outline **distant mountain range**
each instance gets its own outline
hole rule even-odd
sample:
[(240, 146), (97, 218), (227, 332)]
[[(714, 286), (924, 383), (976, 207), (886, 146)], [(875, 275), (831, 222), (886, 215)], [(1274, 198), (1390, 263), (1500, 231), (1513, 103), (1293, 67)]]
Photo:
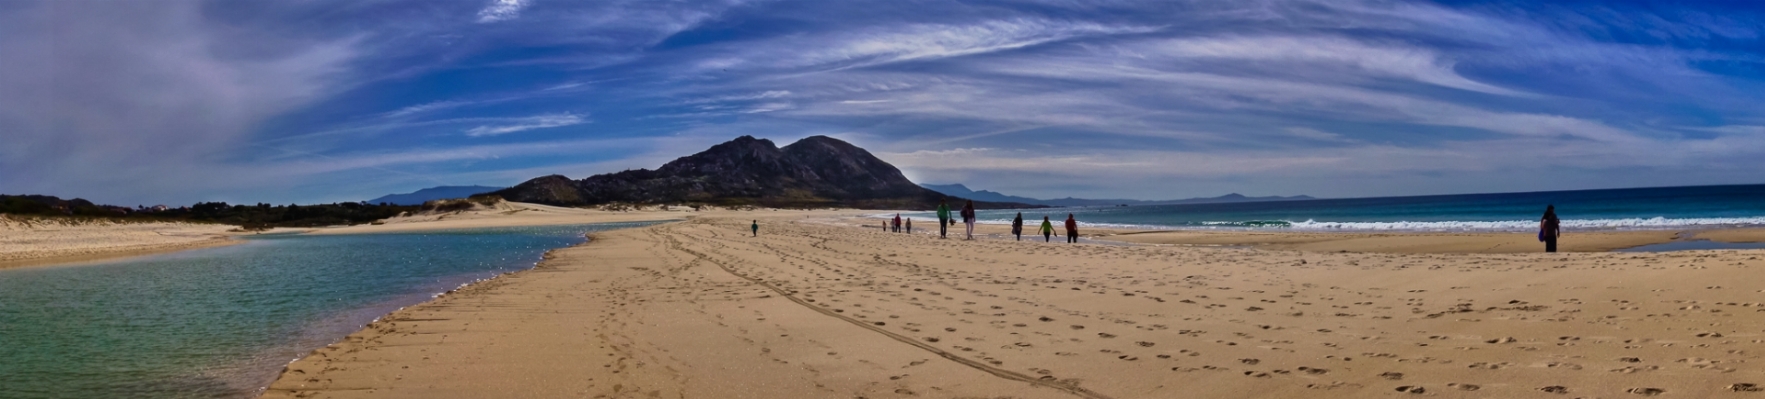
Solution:
[(374, 204), (386, 203), (397, 205), (420, 205), (431, 200), (464, 198), (474, 195), (491, 192), (503, 189), (503, 187), (477, 186), (439, 186), (419, 190), (411, 193), (403, 194), (393, 194), (387, 195), (367, 201), (367, 203)]
[[(908, 180), (898, 169), (861, 148), (837, 139), (823, 136), (808, 137), (781, 148), (768, 140), (743, 136), (667, 163), (655, 170), (641, 169), (592, 176), (576, 181), (560, 175), (539, 177), (490, 194), (512, 201), (567, 206), (595, 205), (612, 203), (663, 204), (755, 205), (781, 207), (850, 207), (866, 209), (933, 209), (946, 195), (922, 187)], [(981, 200), (975, 205), (983, 209), (1038, 207), (1023, 203), (992, 202)], [(958, 207), (962, 198), (954, 198), (951, 205)]]
[(1138, 205), (1162, 205), (1255, 202), (1310, 200), (1315, 198), (1303, 195), (1293, 196), (1280, 196), (1250, 197), (1235, 193), (1216, 197), (1153, 201), (1121, 199), (1084, 199), (1071, 197), (1058, 199), (1040, 199), (1008, 195), (987, 190), (975, 191), (961, 184), (938, 185), (934, 184), (921, 184), (925, 188), (945, 194), (974, 199), (978, 201), (1009, 202), (1059, 207)]

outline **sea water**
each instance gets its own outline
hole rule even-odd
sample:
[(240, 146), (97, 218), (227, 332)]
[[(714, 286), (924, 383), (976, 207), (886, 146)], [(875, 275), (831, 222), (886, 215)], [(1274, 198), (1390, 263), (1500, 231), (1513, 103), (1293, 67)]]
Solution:
[(378, 317), (475, 280), (533, 267), (546, 251), (581, 243), (586, 232), (646, 225), (651, 223), (606, 224), (454, 230), (413, 233), (346, 235), (269, 235), (245, 238), (243, 244), (92, 264), (0, 270), (0, 398), (237, 398), (257, 395), (289, 361), (340, 339)]
[[(1348, 231), (1535, 231), (1546, 205), (1555, 205), (1563, 227), (1572, 230), (1618, 230), (1765, 226), (1765, 185), (1740, 185), (1457, 195), (1150, 206), (1130, 206), (978, 211), (982, 223), (1005, 224), (1021, 211), (1029, 230), (1033, 230), (1046, 215), (1059, 227), (1069, 213), (1084, 226), (1181, 229)], [(931, 212), (919, 212), (902, 215), (922, 220), (936, 220)], [(962, 204), (951, 204), (954, 213)]]

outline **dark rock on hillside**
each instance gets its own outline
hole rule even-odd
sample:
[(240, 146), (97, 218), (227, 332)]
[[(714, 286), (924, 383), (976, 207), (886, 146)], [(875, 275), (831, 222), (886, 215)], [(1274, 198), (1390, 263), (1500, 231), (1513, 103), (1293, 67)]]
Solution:
[[(874, 209), (927, 209), (948, 196), (955, 206), (961, 200), (923, 188), (910, 181), (896, 168), (860, 148), (839, 140), (823, 136), (809, 137), (779, 149), (769, 140), (744, 136), (695, 154), (674, 160), (655, 170), (639, 169), (572, 180), (556, 175), (537, 178), (491, 194), (511, 201), (573, 206), (619, 203), (750, 205), (785, 207), (852, 207)], [(977, 206), (991, 208), (1032, 207), (1024, 204), (977, 202)]]

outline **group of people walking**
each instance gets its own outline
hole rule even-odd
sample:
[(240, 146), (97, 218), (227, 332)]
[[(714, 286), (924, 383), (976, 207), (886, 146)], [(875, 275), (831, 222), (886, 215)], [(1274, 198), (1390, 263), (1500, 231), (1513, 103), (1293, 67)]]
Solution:
[[(1546, 210), (1540, 222), (1538, 240), (1545, 243), (1547, 252), (1558, 252), (1557, 242), (1562, 233), (1559, 219), (1555, 212), (1554, 205), (1550, 205)], [(954, 225), (955, 221), (951, 216), (947, 202), (941, 201), (936, 211), (939, 221), (939, 238), (947, 238), (947, 228)], [(966, 227), (966, 239), (972, 240), (976, 216), (973, 201), (967, 201), (959, 213)], [(904, 219), (897, 213), (892, 220), (884, 222), (884, 231), (912, 233), (912, 223), (910, 218)], [(1074, 215), (1070, 213), (1064, 223), (1068, 243), (1077, 243), (1078, 226)], [(1054, 234), (1054, 227), (1049, 217), (1045, 215), (1038, 230), (1044, 237), (1044, 242), (1051, 242), (1051, 238)], [(1024, 226), (1023, 216), (1020, 211), (1011, 223), (1011, 233), (1021, 242)], [(759, 226), (756, 219), (750, 227), (756, 237)]]
[[(959, 216), (966, 227), (965, 238), (972, 240), (974, 236), (974, 230), (977, 219), (973, 201), (968, 199), (955, 216)], [(956, 219), (952, 217), (947, 201), (941, 201), (936, 210), (936, 214), (939, 220), (939, 238), (947, 238), (948, 228), (956, 224)], [(1070, 213), (1064, 223), (1068, 243), (1076, 243), (1078, 235), (1078, 225), (1074, 215)], [(1045, 215), (1038, 231), (1044, 236), (1044, 242), (1051, 242), (1051, 238), (1054, 234), (1054, 225), (1048, 216)], [(1024, 222), (1022, 212), (1016, 215), (1012, 223), (1011, 232), (1020, 242), (1023, 234)], [(893, 220), (896, 232), (900, 232), (901, 218), (898, 213)], [(907, 232), (911, 233), (911, 222), (909, 218)]]
[(891, 231), (897, 233), (912, 233), (912, 225), (911, 218), (907, 218), (904, 222), (900, 214), (896, 214), (891, 221), (885, 222), (884, 227), (885, 231)]

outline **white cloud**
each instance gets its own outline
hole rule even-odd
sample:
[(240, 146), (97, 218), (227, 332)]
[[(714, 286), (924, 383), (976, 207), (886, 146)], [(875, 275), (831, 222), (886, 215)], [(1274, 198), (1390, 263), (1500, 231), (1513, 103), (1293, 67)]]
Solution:
[(1339, 37), (1240, 37), (1225, 37), (1192, 38), (1156, 41), (1132, 46), (1140, 54), (1152, 53), (1181, 60), (1200, 60), (1215, 59), (1231, 61), (1241, 65), (1257, 65), (1294, 72), (1347, 67), (1354, 70), (1342, 72), (1344, 76), (1378, 76), (1404, 78), (1426, 83), (1465, 90), (1504, 95), (1520, 95), (1524, 93), (1471, 80), (1454, 72), (1455, 62), (1433, 50), (1401, 45), (1376, 45)]
[[(9, 192), (22, 191), (120, 201), (187, 199), (201, 195), (184, 174), (217, 167), (266, 120), (307, 105), (350, 86), (349, 63), (361, 55), (360, 41), (350, 36), (325, 40), (252, 41), (249, 28), (221, 27), (205, 19), (200, 3), (168, 0), (149, 3), (115, 2), (23, 3), (0, 16), (0, 93), (0, 142), (0, 187)], [(245, 54), (225, 50), (247, 46), (253, 51)]]
[(469, 102), (459, 101), (437, 101), (427, 103), (409, 106), (387, 113), (386, 117), (391, 118), (395, 118), (413, 115), (437, 110), (453, 108), (470, 104)]
[(790, 109), (795, 108), (791, 103), (779, 102), (775, 102), (771, 103), (765, 103), (739, 112), (749, 114), (760, 113), (764, 113)]
[(492, 0), (491, 4), (478, 12), (478, 23), (490, 23), (513, 19), (519, 16), (519, 12), (528, 5), (528, 0)]
[(565, 113), (557, 114), (540, 115), (517, 119), (514, 124), (500, 125), (485, 125), (472, 128), (465, 131), (467, 136), (476, 137), (499, 135), (529, 130), (577, 125), (587, 123), (587, 120), (577, 115)]
[(1023, 48), (1051, 42), (1086, 36), (1150, 32), (1159, 28), (1147, 26), (1117, 26), (1086, 22), (1075, 22), (1028, 18), (1018, 18), (959, 24), (916, 24), (879, 27), (834, 35), (794, 36), (756, 42), (739, 43), (726, 49), (728, 55), (704, 58), (694, 66), (703, 71), (748, 67), (769, 68), (830, 68), (841, 69), (911, 61), (956, 57)]

